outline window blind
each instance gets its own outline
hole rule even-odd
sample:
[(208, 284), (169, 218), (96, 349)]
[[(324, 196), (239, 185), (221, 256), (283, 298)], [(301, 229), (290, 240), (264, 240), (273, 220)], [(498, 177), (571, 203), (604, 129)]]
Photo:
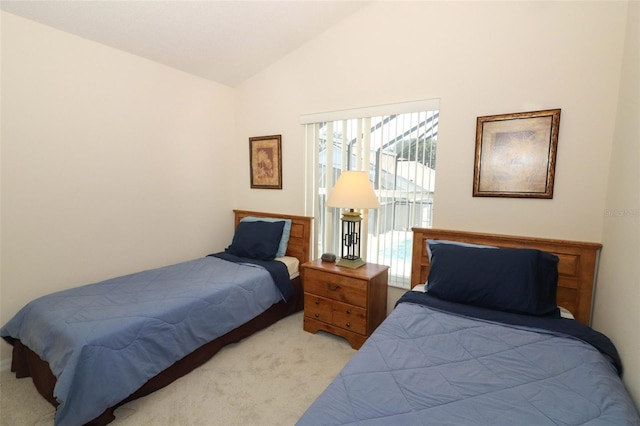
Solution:
[(411, 269), (412, 226), (431, 227), (435, 181), (435, 167), (439, 113), (439, 99), (427, 100), (305, 115), (299, 119), (306, 126), (307, 152), (306, 177), (306, 210), (315, 216), (314, 257), (326, 252), (340, 253), (340, 210), (326, 207), (327, 196), (343, 170), (361, 170), (367, 172), (380, 202), (380, 209), (363, 211), (361, 255), (366, 261), (390, 266), (390, 285), (409, 288)]

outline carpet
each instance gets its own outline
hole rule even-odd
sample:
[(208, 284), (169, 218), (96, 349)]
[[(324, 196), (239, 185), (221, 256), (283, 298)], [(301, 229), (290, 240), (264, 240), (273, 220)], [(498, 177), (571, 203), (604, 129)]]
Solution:
[[(160, 425), (293, 425), (315, 399), (328, 385), (355, 353), (346, 340), (323, 332), (312, 334), (302, 331), (303, 315), (301, 311), (238, 343), (225, 347), (207, 363), (168, 386), (148, 396), (131, 402), (116, 410), (113, 426)], [(0, 425), (53, 425), (54, 409), (37, 393), (30, 378), (18, 379), (8, 371), (0, 373)]]

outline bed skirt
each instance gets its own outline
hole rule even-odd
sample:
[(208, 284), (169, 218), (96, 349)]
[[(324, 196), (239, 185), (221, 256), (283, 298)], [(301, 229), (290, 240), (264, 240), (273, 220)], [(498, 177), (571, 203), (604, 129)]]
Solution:
[[(294, 287), (294, 295), (288, 303), (282, 301), (272, 306), (263, 313), (243, 325), (204, 345), (175, 363), (156, 376), (152, 378), (135, 392), (122, 401), (106, 410), (99, 416), (87, 424), (89, 425), (105, 425), (115, 420), (114, 411), (123, 404), (147, 395), (162, 388), (207, 362), (211, 358), (225, 346), (239, 341), (273, 324), (281, 319), (300, 311), (303, 309), (303, 291), (301, 277), (291, 280)], [(15, 372), (17, 378), (31, 377), (38, 392), (56, 408), (58, 404), (53, 395), (53, 390), (56, 383), (56, 379), (49, 367), (48, 363), (44, 361), (30, 349), (17, 339), (13, 345), (11, 372)]]

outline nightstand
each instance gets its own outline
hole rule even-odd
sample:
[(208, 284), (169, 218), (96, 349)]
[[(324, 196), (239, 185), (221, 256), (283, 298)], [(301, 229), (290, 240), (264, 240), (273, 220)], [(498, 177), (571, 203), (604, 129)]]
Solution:
[(356, 270), (338, 266), (334, 263), (328, 263), (316, 260), (302, 264), (301, 270), (304, 289), (304, 330), (313, 333), (322, 330), (346, 338), (354, 349), (359, 349), (375, 329), (386, 317), (388, 274), (388, 266), (368, 263)]

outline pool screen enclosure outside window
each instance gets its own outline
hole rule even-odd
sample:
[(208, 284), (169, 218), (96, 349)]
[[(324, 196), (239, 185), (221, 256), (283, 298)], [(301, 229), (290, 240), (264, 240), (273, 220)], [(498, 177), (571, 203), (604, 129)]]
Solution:
[(439, 113), (439, 100), (435, 99), (349, 110), (305, 115), (300, 118), (306, 129), (306, 185), (307, 189), (306, 210), (315, 217), (314, 256), (329, 252), (341, 255), (341, 209), (328, 207), (326, 203), (327, 196), (344, 170), (358, 170), (367, 172), (380, 204), (378, 209), (362, 210), (361, 237), (360, 245), (361, 257), (368, 262), (384, 264), (390, 267), (390, 285), (408, 288), (411, 275), (412, 227), (431, 227), (432, 223)]

